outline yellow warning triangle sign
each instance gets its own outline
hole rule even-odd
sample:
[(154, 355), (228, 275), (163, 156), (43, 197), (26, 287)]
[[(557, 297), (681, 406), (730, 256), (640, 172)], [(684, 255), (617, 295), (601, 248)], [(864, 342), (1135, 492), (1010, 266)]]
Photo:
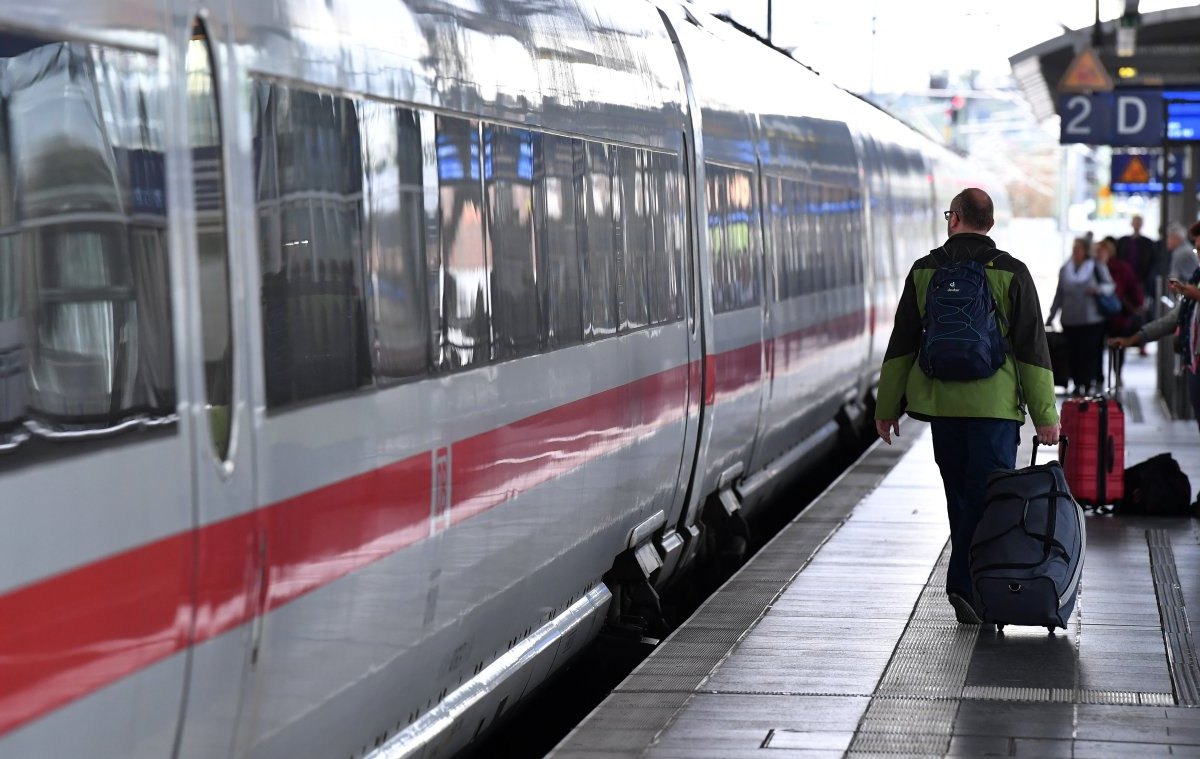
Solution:
[(1141, 157), (1136, 155), (1131, 157), (1125, 168), (1120, 175), (1119, 181), (1123, 183), (1146, 183), (1150, 181), (1150, 174)]
[(1094, 49), (1087, 47), (1079, 52), (1068, 66), (1058, 84), (1059, 93), (1076, 92), (1112, 91), (1113, 87), (1113, 82)]

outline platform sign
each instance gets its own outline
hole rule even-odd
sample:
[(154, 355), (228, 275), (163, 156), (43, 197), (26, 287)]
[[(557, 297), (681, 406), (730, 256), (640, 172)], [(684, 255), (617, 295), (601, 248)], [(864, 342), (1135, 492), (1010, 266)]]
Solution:
[[(1161, 90), (1139, 89), (1122, 89), (1107, 93), (1062, 95), (1060, 99), (1061, 126), (1060, 143), (1078, 143), (1127, 147), (1154, 147), (1162, 144), (1164, 137), (1163, 104), (1164, 94)], [(1198, 106), (1192, 125), (1200, 135), (1200, 102), (1172, 104), (1183, 107)]]
[(1107, 92), (1113, 90), (1113, 82), (1095, 50), (1089, 47), (1081, 50), (1070, 63), (1059, 82), (1057, 89), (1061, 93)]
[(1059, 111), (1061, 115), (1060, 132), (1060, 143), (1107, 144), (1112, 131), (1111, 120), (1112, 97), (1106, 94), (1095, 95), (1075, 94), (1061, 96)]
[[(1126, 193), (1159, 194), (1163, 189), (1164, 162), (1161, 151), (1148, 151), (1143, 153), (1133, 154), (1112, 154), (1110, 186), (1113, 192)], [(1181, 152), (1172, 151), (1168, 156), (1165, 168), (1168, 192), (1182, 192), (1182, 176), (1183, 156)]]
[(1113, 101), (1112, 125), (1113, 129), (1110, 144), (1116, 146), (1154, 146), (1162, 144), (1163, 130), (1162, 90), (1119, 90), (1112, 93)]

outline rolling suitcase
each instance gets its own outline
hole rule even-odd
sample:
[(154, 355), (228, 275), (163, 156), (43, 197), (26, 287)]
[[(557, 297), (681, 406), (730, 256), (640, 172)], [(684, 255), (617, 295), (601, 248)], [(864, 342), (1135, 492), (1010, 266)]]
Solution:
[(1063, 463), (1067, 481), (1076, 500), (1082, 505), (1097, 508), (1120, 502), (1124, 498), (1125, 438), (1123, 408), (1112, 392), (1096, 396), (1069, 399), (1063, 402), (1061, 417), (1062, 434), (1073, 441)]
[[(1037, 438), (1029, 468), (995, 471), (989, 476), (986, 505), (973, 537), (970, 555), (971, 573), (976, 611), (984, 622), (995, 624), (1001, 631), (1006, 624), (1044, 626), (1050, 631), (1066, 625), (1076, 601), (1087, 546), (1083, 512), (1070, 493), (1064, 473), (1058, 461), (1036, 466)], [(1060, 451), (1066, 455), (1070, 448), (1064, 436)]]

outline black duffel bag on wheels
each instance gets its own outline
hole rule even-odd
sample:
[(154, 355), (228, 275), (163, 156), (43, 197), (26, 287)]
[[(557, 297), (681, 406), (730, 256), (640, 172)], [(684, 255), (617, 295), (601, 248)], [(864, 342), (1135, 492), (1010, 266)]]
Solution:
[[(971, 550), (971, 571), (976, 611), (985, 623), (993, 623), (1001, 630), (1008, 624), (1065, 628), (1075, 603), (1087, 545), (1083, 511), (1071, 495), (1059, 461), (1036, 466), (1037, 441), (1035, 437), (1032, 465), (1023, 469), (995, 471), (989, 476), (986, 507), (974, 535)], [(1063, 437), (1059, 457), (1065, 454), (1067, 439)]]

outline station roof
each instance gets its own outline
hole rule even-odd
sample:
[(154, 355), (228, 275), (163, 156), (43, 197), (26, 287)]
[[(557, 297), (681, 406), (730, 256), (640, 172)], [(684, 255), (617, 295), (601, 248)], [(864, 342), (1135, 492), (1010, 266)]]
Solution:
[[(1118, 88), (1200, 88), (1200, 5), (1142, 14), (1136, 35), (1135, 56), (1119, 58), (1116, 53), (1116, 37), (1119, 19), (1101, 23), (1101, 44), (1097, 50), (1101, 61)], [(1057, 86), (1077, 52), (1092, 41), (1093, 27), (1089, 26), (1078, 30), (1066, 30), (1063, 35), (1016, 54), (1009, 59), (1016, 80), (1038, 119), (1043, 120), (1057, 114), (1058, 99)], [(1133, 78), (1117, 79), (1119, 67), (1134, 67), (1138, 73)]]

